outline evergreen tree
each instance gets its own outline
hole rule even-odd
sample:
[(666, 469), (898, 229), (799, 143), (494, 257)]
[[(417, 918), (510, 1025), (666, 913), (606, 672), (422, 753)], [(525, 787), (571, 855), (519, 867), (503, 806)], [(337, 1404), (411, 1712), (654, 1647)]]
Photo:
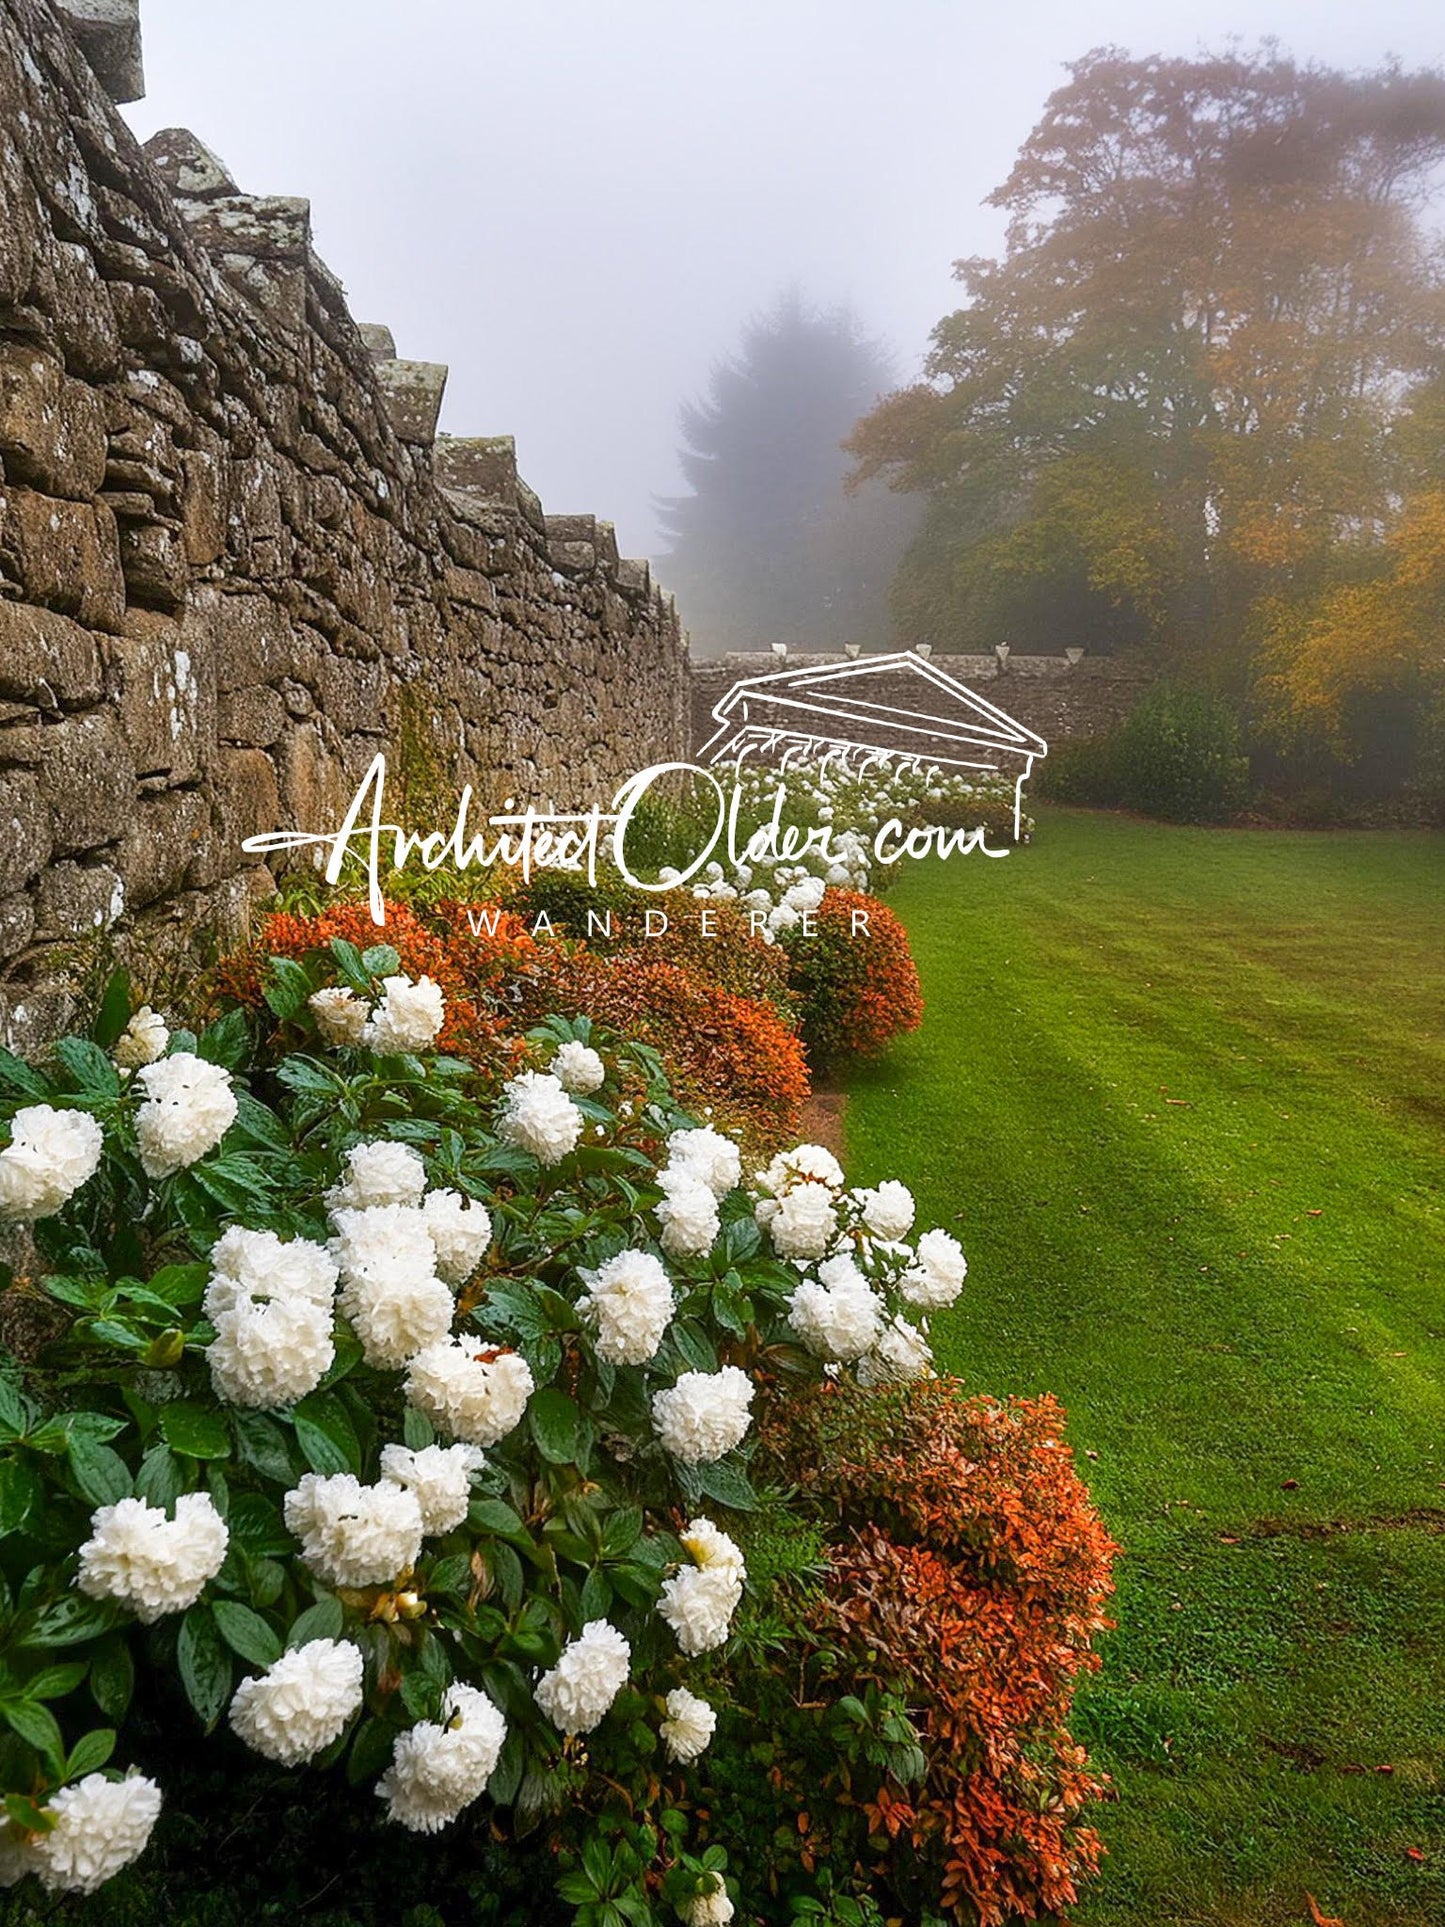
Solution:
[(659, 503), (661, 520), (672, 545), (657, 567), (675, 594), (700, 653), (762, 646), (777, 639), (799, 648), (836, 648), (849, 639), (876, 646), (888, 639), (887, 597), (890, 581), (917, 521), (914, 509), (881, 487), (847, 493), (848, 459), (841, 444), (895, 378), (888, 356), (845, 309), (818, 313), (791, 294), (746, 329), (738, 355), (714, 369), (706, 399), (683, 409), (681, 466), (693, 493)]

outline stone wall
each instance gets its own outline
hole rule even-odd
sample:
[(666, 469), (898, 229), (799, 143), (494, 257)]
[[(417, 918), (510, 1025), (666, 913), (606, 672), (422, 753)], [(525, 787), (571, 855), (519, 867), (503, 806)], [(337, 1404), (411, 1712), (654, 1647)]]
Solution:
[[(938, 653), (932, 660), (950, 676), (971, 688), (1052, 744), (1105, 733), (1128, 714), (1153, 679), (1153, 670), (1136, 660), (1086, 656), (1071, 664), (1065, 656), (1014, 655), (1002, 667), (994, 656)], [(712, 710), (737, 680), (767, 674), (774, 670), (845, 661), (844, 655), (791, 652), (783, 663), (769, 653), (735, 653), (692, 665), (692, 740), (695, 753), (716, 732)], [(916, 703), (916, 686), (911, 684), (909, 695), (900, 691), (897, 700)], [(887, 700), (887, 690), (874, 692)]]
[(511, 440), (436, 439), (445, 368), (399, 358), (387, 329), (354, 323), (342, 289), (314, 252), (305, 200), (246, 196), (194, 136), (174, 129), (139, 147), (113, 106), (142, 88), (136, 0), (4, 0), (0, 8), (0, 1031), (21, 1049), (65, 1020), (67, 950), (107, 932), (140, 957), (173, 948), (199, 927), (235, 935), (274, 878), (240, 851), (243, 838), (274, 827), (329, 827), (379, 747), (421, 799), (474, 784), (479, 798), (589, 799), (622, 773), (686, 752), (689, 666), (675, 609), (642, 563), (620, 559), (611, 525), (588, 516), (547, 516), (518, 473)]

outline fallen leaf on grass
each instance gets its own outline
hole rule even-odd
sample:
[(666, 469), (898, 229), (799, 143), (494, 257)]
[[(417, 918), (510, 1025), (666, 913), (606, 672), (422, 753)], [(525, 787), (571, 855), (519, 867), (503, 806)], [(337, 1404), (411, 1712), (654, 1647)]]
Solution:
[(1314, 1896), (1307, 1892), (1305, 1897), (1308, 1905), (1310, 1920), (1314, 1927), (1345, 1927), (1343, 1920), (1338, 1917), (1325, 1915), (1321, 1910)]
[(1410, 1847), (1405, 1850), (1406, 1858), (1416, 1863), (1423, 1863), (1426, 1857), (1424, 1851), (1416, 1847)]

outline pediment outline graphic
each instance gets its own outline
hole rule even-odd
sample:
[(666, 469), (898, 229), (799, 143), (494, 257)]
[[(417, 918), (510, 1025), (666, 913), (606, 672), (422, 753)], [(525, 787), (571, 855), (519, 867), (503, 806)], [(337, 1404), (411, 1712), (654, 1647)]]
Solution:
[[(718, 728), (699, 753), (704, 763), (762, 760), (835, 760), (857, 766), (872, 760), (1003, 775), (1014, 780), (1014, 839), (1020, 835), (1023, 790), (1035, 760), (1048, 753), (1044, 739), (931, 661), (910, 650), (837, 663), (801, 664), (737, 681), (711, 711)], [(876, 700), (881, 681), (911, 675), (919, 679), (919, 702), (932, 695), (932, 707)]]

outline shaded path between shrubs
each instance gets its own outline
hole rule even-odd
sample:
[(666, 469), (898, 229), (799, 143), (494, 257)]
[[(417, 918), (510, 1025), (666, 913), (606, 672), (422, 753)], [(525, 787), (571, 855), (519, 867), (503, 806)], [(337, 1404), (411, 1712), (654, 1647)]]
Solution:
[(1114, 1776), (1118, 1798), (1099, 1812), (1110, 1859), (1075, 1917), (1082, 1927), (1263, 1927), (1308, 1921), (1307, 1891), (1349, 1927), (1428, 1927), (1445, 1919), (1445, 1286), (1440, 1150), (1445, 1133), (1445, 837), (1197, 831), (1051, 808), (1032, 847), (998, 863), (906, 866), (889, 901), (908, 925), (929, 1003), (923, 1029), (851, 1079), (846, 1132), (854, 1182), (899, 1176), (917, 1192), (921, 1220), (958, 1231), (972, 1262), (964, 1299), (934, 1330), (941, 1360), (981, 1391), (1056, 1392), (1070, 1409), (1070, 1438), (1125, 1556), (1103, 1673), (1080, 1697), (1075, 1729)]

